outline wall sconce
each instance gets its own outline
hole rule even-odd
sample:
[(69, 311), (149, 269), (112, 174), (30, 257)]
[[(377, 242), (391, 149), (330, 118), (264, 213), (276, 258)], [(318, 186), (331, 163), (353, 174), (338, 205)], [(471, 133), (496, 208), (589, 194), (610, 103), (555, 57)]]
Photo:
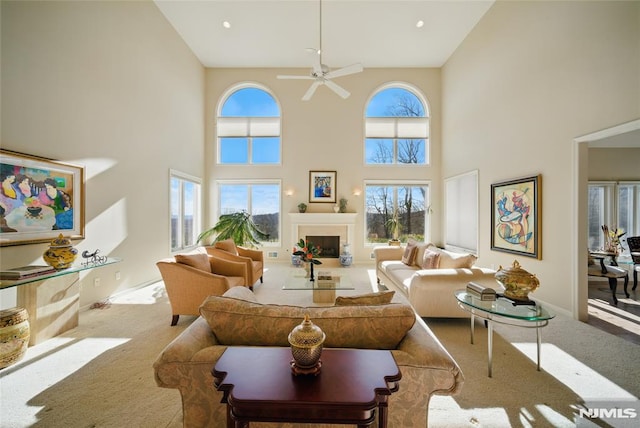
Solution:
[(360, 188), (354, 188), (353, 191), (353, 196), (360, 196), (362, 192)]
[(294, 195), (294, 190), (292, 189), (288, 189), (285, 191), (285, 195), (288, 197), (290, 197)]

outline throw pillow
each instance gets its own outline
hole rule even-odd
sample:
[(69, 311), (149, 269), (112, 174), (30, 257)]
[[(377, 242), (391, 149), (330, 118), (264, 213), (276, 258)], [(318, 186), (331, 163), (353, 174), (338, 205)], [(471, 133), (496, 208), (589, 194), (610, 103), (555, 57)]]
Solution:
[(228, 240), (218, 241), (220, 242), (215, 242), (214, 247), (230, 253), (235, 255), (239, 255), (238, 254), (237, 248), (235, 242), (231, 239), (226, 239)]
[(409, 266), (413, 265), (415, 257), (417, 250), (417, 242), (413, 240), (408, 241), (408, 242), (403, 254), (402, 258), (402, 262), (407, 265)]
[(377, 292), (364, 294), (355, 296), (337, 296), (335, 300), (335, 306), (362, 305), (375, 305), (386, 304), (390, 303), (396, 291), (389, 290), (387, 291)]
[(189, 254), (179, 254), (175, 255), (176, 262), (187, 265), (202, 271), (211, 272), (211, 269), (208, 255), (205, 253), (193, 253)]
[(440, 259), (440, 253), (436, 251), (432, 251), (431, 249), (425, 249), (421, 266), (422, 269), (436, 269), (439, 267)]

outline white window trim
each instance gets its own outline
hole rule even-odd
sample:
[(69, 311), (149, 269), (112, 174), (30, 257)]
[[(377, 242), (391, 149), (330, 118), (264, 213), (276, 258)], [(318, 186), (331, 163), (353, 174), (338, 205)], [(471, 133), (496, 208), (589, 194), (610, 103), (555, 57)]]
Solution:
[[(169, 169), (169, 184), (168, 188), (169, 192), (169, 199), (168, 197), (169, 207), (169, 250), (169, 254), (175, 254), (198, 247), (198, 241), (194, 241), (194, 245), (187, 247), (181, 247), (174, 250), (171, 246), (171, 238), (172, 234), (171, 225), (171, 217), (172, 209), (171, 204), (172, 200), (171, 193), (171, 180), (175, 178), (192, 182), (198, 184), (199, 187), (196, 215), (193, 226), (195, 232), (202, 229), (203, 208), (202, 197), (202, 179), (198, 177), (173, 169)], [(183, 200), (180, 201), (181, 206), (180, 213), (182, 215), (184, 211), (182, 204), (183, 204)], [(197, 233), (195, 237), (197, 240)]]

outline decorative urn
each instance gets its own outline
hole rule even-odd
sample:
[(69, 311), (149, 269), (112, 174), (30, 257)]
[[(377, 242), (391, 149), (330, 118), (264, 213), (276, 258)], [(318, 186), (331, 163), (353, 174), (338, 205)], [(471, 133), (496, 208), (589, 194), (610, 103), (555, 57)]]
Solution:
[(293, 359), (291, 363), (291, 367), (294, 374), (319, 374), (321, 363), (320, 359), (324, 342), (326, 335), (320, 328), (311, 322), (308, 314), (305, 314), (303, 322), (292, 330), (288, 337), (291, 348)]
[(56, 239), (52, 240), (50, 246), (43, 255), (44, 261), (55, 269), (60, 270), (68, 268), (72, 265), (76, 258), (78, 251), (72, 245), (70, 239), (66, 238), (61, 234)]
[(516, 300), (528, 301), (528, 293), (535, 291), (539, 286), (539, 281), (537, 277), (522, 268), (517, 260), (515, 260), (510, 268), (503, 268), (500, 266), (498, 271), (495, 275), (495, 278), (505, 290), (504, 295), (509, 298)]

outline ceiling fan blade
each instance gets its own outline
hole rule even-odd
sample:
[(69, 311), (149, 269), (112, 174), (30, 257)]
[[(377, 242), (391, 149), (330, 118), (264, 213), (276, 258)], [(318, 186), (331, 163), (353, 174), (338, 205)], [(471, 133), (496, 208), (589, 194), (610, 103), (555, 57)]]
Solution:
[(345, 99), (349, 97), (350, 96), (350, 92), (349, 92), (340, 86), (330, 80), (325, 80), (324, 83), (325, 84), (338, 95)]
[(308, 80), (313, 80), (316, 78), (315, 77), (308, 75), (277, 75), (277, 78), (280, 79), (289, 79)]
[(313, 95), (318, 87), (319, 86), (324, 83), (320, 80), (315, 80), (312, 84), (302, 98), (303, 101), (307, 101), (310, 100)]
[(327, 78), (334, 78), (348, 75), (358, 73), (363, 71), (363, 66), (359, 63), (352, 65), (328, 72), (325, 76)]

